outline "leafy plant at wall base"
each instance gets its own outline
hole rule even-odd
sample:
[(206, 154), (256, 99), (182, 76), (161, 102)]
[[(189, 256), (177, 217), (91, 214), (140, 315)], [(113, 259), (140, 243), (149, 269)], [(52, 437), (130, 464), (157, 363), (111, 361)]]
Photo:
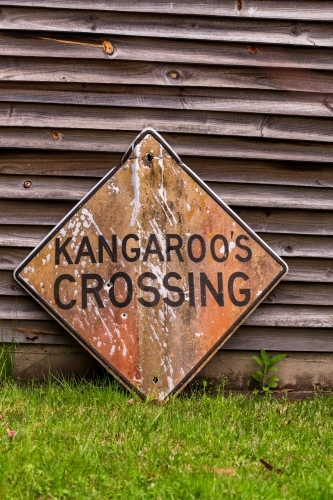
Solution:
[[(268, 356), (264, 349), (260, 349), (260, 356), (253, 356), (252, 358), (256, 363), (260, 365), (261, 369), (256, 372), (251, 373), (252, 378), (260, 384), (261, 388), (261, 392), (268, 393), (273, 389), (277, 387), (279, 380), (278, 376), (268, 376), (269, 372), (277, 370), (276, 363), (282, 360), (286, 357), (286, 354), (280, 354), (273, 356)], [(258, 393), (259, 391), (257, 388), (253, 393)]]

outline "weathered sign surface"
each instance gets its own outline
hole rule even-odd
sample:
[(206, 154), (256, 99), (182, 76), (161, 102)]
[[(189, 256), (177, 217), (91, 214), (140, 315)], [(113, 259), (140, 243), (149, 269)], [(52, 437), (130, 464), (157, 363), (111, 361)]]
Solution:
[(25, 289), (81, 343), (130, 389), (134, 389), (141, 395), (163, 399), (181, 389), (210, 358), (287, 272), (286, 264), (187, 167), (154, 130), (144, 130), (124, 156), (120, 166), (113, 169), (56, 227), (26, 259), (15, 272), (15, 277)]

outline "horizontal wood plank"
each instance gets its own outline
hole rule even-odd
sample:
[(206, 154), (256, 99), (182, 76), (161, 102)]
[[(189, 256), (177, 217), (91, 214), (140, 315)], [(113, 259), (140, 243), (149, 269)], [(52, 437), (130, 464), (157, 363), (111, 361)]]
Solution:
[(20, 247), (18, 248), (34, 247), (38, 245), (41, 241), (52, 229), (54, 225), (48, 226), (44, 226), (37, 225), (33, 226), (19, 225), (0, 225), (0, 246), (7, 247)]
[[(179, 29), (171, 30), (171, 34), (158, 30), (154, 31), (148, 19), (145, 19), (144, 37), (140, 36), (115, 36), (119, 35), (131, 35), (131, 29), (126, 31), (126, 19), (122, 18), (121, 22), (113, 21), (116, 28), (107, 29), (106, 33), (113, 34), (99, 37), (80, 34), (76, 35), (51, 34), (48, 28), (47, 33), (39, 32), (6, 32), (0, 33), (0, 56), (17, 56), (52, 58), (121, 60), (166, 62), (221, 65), (233, 65), (284, 68), (302, 68), (326, 70), (333, 70), (332, 56), (333, 38), (333, 29), (331, 25), (317, 25), (308, 27), (308, 33), (305, 39), (311, 48), (303, 47), (272, 45), (272, 42), (281, 44), (281, 37), (274, 39), (274, 32), (269, 32), (270, 26), (265, 26), (265, 32), (257, 44), (253, 45), (253, 38), (259, 38), (252, 35), (256, 32), (256, 26), (250, 33), (250, 37), (238, 29), (237, 43), (232, 43), (224, 41), (215, 42), (189, 41), (190, 36), (186, 36), (186, 30)], [(223, 35), (226, 31), (223, 23), (219, 23), (220, 27), (213, 28), (211, 39), (216, 40), (227, 39)], [(327, 46), (319, 49), (316, 40), (316, 31), (323, 36)], [(297, 37), (290, 34), (289, 43), (297, 41)], [(172, 36), (171, 40), (164, 38), (150, 38), (156, 36)], [(237, 33), (237, 29), (234, 22), (232, 33)], [(39, 29), (40, 19), (34, 14)], [(166, 21), (158, 17), (159, 24)], [(184, 25), (190, 22), (186, 19)], [(183, 37), (188, 40), (178, 40)]]
[[(333, 187), (333, 170), (331, 164), (320, 164), (316, 163), (267, 161), (206, 157), (183, 156), (181, 160), (205, 181), (222, 181), (237, 183), (286, 185), (310, 187)], [(2, 149), (0, 156), (0, 175), (23, 175), (25, 180), (32, 175), (72, 177), (81, 177), (100, 178), (109, 172), (113, 166), (120, 164), (122, 154), (105, 153), (46, 151), (12, 150)]]
[(287, 275), (284, 277), (284, 281), (295, 281), (310, 282), (314, 283), (318, 282), (325, 283), (333, 283), (333, 259), (318, 259), (314, 258), (310, 259), (302, 258), (288, 258), (284, 257), (284, 259), (287, 264), (289, 269)]
[(258, 233), (261, 237), (276, 253), (282, 257), (307, 257), (329, 259), (333, 258), (332, 236), (291, 235), (283, 234)]
[[(269, 304), (306, 305), (333, 306), (333, 286), (329, 283), (321, 283), (281, 282), (274, 290), (263, 302)], [(14, 296), (16, 297), (29, 295), (14, 279), (12, 271), (4, 270), (0, 272), (0, 296)]]
[[(291, 186), (279, 186), (259, 184), (246, 184), (221, 182), (217, 183), (208, 182), (208, 186), (222, 199), (228, 204), (238, 206), (260, 207), (262, 206), (283, 208), (333, 210), (333, 189), (295, 187)], [(82, 178), (71, 178), (32, 176), (19, 176), (1, 175), (0, 198), (7, 199), (73, 200), (78, 201), (92, 189), (96, 183), (96, 179)]]
[[(329, 352), (333, 351), (333, 332), (331, 329), (319, 328), (302, 328), (254, 327), (242, 325), (222, 347), (222, 350), (238, 350), (245, 351), (249, 350), (258, 351), (261, 347), (268, 351), (282, 351), (287, 352), (291, 351), (306, 352)], [(12, 320), (3, 320), (2, 323), (1, 341), (14, 345), (21, 344), (64, 345), (69, 344), (78, 345), (76, 341), (70, 334), (54, 321)]]
[[(283, 257), (288, 266), (288, 272), (283, 281), (291, 282), (310, 282), (333, 283), (333, 259)], [(31, 252), (33, 248), (29, 247), (24, 248), (20, 247), (0, 247), (0, 270), (7, 270), (12, 272), (23, 260)]]
[[(291, 389), (295, 391), (287, 395), (282, 393), (282, 403), (287, 397), (287, 409), (290, 402), (296, 402), (296, 397), (325, 398), (325, 390), (327, 395), (330, 395), (333, 388), (333, 361), (331, 352), (310, 352), (289, 352), (286, 358), (278, 364), (279, 388)], [(214, 380), (221, 385), (221, 380), (226, 382), (225, 388), (226, 392), (233, 391), (247, 390), (257, 387), (251, 376), (251, 372), (255, 371), (259, 368), (252, 358), (259, 351), (226, 351), (220, 350), (198, 374), (196, 378), (196, 382), (202, 385), (202, 380)], [(279, 353), (283, 352), (283, 346), (280, 346)], [(289, 424), (290, 431), (294, 434), (293, 430)], [(289, 423), (286, 418), (284, 424)], [(321, 399), (323, 405), (325, 400)], [(326, 399), (328, 405), (329, 398)], [(299, 409), (302, 405), (298, 404)]]
[(269, 304), (303, 305), (314, 306), (333, 306), (333, 285), (330, 283), (304, 283), (299, 282), (295, 283), (291, 282), (280, 282), (277, 286), (265, 300), (264, 303)]
[(208, 182), (208, 186), (212, 188), (215, 193), (229, 205), (239, 206), (260, 207), (264, 206), (269, 207), (296, 209), (308, 209), (329, 210), (333, 210), (333, 192), (329, 189), (294, 187), (286, 186), (273, 186), (257, 184), (248, 184), (214, 183)]
[[(284, 257), (289, 269), (288, 274), (284, 277), (284, 281), (312, 282), (314, 283), (318, 282), (333, 283), (333, 259), (299, 258), (288, 258)], [(32, 250), (34, 248), (28, 247), (24, 248), (18, 247), (0, 247), (0, 270), (7, 270), (11, 272), (23, 261)], [(35, 243), (38, 244), (38, 239)]]
[[(223, 136), (223, 140), (217, 136), (209, 136), (186, 134), (174, 134), (164, 133), (164, 138), (181, 156), (191, 155), (232, 158), (283, 160), (290, 161), (331, 162), (333, 154), (333, 144), (301, 141), (296, 142), (288, 141), (277, 141), (265, 138), (261, 139)], [(65, 129), (0, 127), (0, 148), (12, 148), (93, 151), (120, 153), (126, 151), (135, 136), (140, 130), (133, 132), (125, 132), (97, 130)], [(147, 119), (144, 123), (147, 127), (154, 125)]]
[[(158, 13), (163, 14), (180, 14), (204, 16), (227, 16), (240, 18), (245, 17), (253, 18), (292, 19), (330, 21), (333, 16), (333, 8), (330, 0), (299, 0), (292, 2), (288, 0), (242, 0), (238, 2), (231, 0), (212, 0), (205, 2), (198, 0), (185, 0), (178, 2), (167, 0), (139, 0), (127, 0), (123, 3), (116, 0), (94, 0), (93, 8), (97, 11)], [(58, 0), (56, 4), (51, 0), (6, 0), (6, 6), (59, 8), (77, 10), (82, 9), (91, 10), (92, 4), (78, 0)], [(94, 18), (90, 18), (89, 22), (94, 23)]]
[(60, 83), (14, 82), (0, 82), (0, 101), (54, 104), (71, 104), (87, 106), (115, 106), (122, 107), (176, 109), (256, 113), (291, 115), (326, 117), (332, 117), (333, 101), (333, 94), (309, 92), (292, 92), (264, 90), (228, 88), (148, 86), (131, 85), (129, 92), (129, 87), (125, 85), (112, 85)]
[(93, 130), (113, 130), (134, 131), (141, 130), (149, 125), (161, 132), (188, 134), (220, 135), (293, 140), (333, 142), (333, 121), (327, 118), (294, 117), (247, 113), (231, 113), (210, 111), (169, 110), (138, 108), (133, 113), (133, 108), (80, 106), (16, 103), (0, 103), (0, 127), (45, 127)]
[[(305, 328), (332, 328), (333, 314), (333, 307), (320, 306), (276, 305), (261, 304), (251, 315), (244, 324), (248, 326), (261, 326), (265, 327), (269, 326), (282, 327)], [(50, 315), (33, 299), (29, 297), (17, 297), (3, 296), (0, 301), (0, 318), (10, 320), (47, 320), (51, 319)]]
[[(252, 228), (257, 232), (264, 233), (286, 233), (292, 234), (330, 236), (333, 234), (333, 213), (330, 211), (322, 211), (290, 210), (243, 207), (234, 207), (235, 212)], [(57, 224), (75, 205), (75, 202), (63, 201), (51, 201), (17, 200), (0, 200), (0, 224), (17, 225), (23, 225), (48, 226)]]
[(5, 199), (27, 199), (72, 200), (79, 200), (91, 190), (96, 185), (97, 181), (95, 178), (70, 178), (39, 176), (21, 176), (1, 175), (0, 194), (0, 198)]
[(3, 320), (41, 320), (45, 321), (52, 319), (52, 318), (35, 300), (29, 297), (13, 297), (5, 296), (0, 298), (0, 318)]
[(281, 68), (277, 71), (269, 68), (234, 66), (195, 65), (189, 64), (130, 61), (77, 60), (74, 66), (72, 59), (62, 59), (0, 56), (0, 80), (7, 80), (29, 82), (61, 82), (107, 84), (161, 85), (199, 87), (212, 87), (221, 88), (225, 87), (274, 90), (314, 92), (319, 93), (333, 93), (333, 73), (329, 71), (306, 69), (297, 69)]
[(30, 252), (33, 248), (29, 247), (25, 248), (15, 247), (0, 247), (0, 270), (7, 270), (12, 272), (23, 260)]
[[(105, 175), (115, 166), (120, 164), (123, 153), (75, 152), (47, 151), (37, 151), (14, 149), (3, 149), (0, 150), (0, 174), (21, 175), (25, 176), (30, 175), (61, 176), (66, 178), (71, 177), (93, 177), (98, 179)], [(323, 164), (324, 170), (319, 175), (323, 182), (326, 177), (326, 166)]]
[(328, 328), (332, 329), (333, 315), (333, 307), (325, 307), (286, 305), (269, 305), (263, 304), (255, 310), (254, 313), (249, 316), (244, 324), (248, 326), (281, 327), (306, 328)]
[(306, 235), (316, 234), (319, 235), (332, 235), (333, 228), (332, 221), (333, 213), (322, 211), (291, 210), (256, 208), (244, 208), (235, 207), (235, 211), (240, 217), (246, 221), (249, 226), (258, 232), (265, 233), (270, 232)]
[(291, 351), (306, 352), (333, 352), (333, 329), (291, 328), (283, 328), (271, 327), (267, 328), (261, 327), (253, 327), (242, 325), (222, 347), (222, 350), (249, 350), (258, 351), (261, 347), (268, 351), (279, 351), (287, 352)]
[(64, 345), (68, 344), (77, 345), (77, 341), (65, 330), (60, 325), (54, 321), (40, 321), (18, 320), (3, 320), (1, 326), (1, 341), (7, 343), (12, 344), (14, 348), (19, 344), (41, 344), (56, 345), (60, 344)]
[[(332, 238), (329, 236), (293, 235), (283, 234), (258, 233), (261, 238), (278, 254), (283, 257), (295, 257), (327, 259), (333, 258)], [(52, 230), (53, 226), (19, 226), (21, 225), (8, 226), (2, 225), (0, 228), (0, 245), (6, 246), (27, 247), (36, 247), (46, 235)], [(331, 268), (329, 267), (327, 271), (329, 276)]]

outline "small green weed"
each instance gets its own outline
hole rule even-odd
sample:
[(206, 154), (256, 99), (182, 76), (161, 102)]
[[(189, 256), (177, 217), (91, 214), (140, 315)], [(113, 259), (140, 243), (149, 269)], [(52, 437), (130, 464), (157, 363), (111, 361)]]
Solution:
[[(261, 366), (261, 369), (256, 372), (250, 373), (253, 379), (260, 383), (261, 387), (260, 391), (265, 393), (269, 393), (273, 388), (277, 387), (279, 380), (278, 376), (268, 376), (268, 372), (275, 371), (277, 370), (276, 363), (282, 360), (286, 357), (286, 354), (280, 354), (273, 356), (268, 356), (265, 350), (261, 348), (260, 351), (260, 356), (253, 356), (252, 359)], [(254, 393), (258, 393), (260, 389), (255, 389)]]
[(13, 359), (9, 344), (1, 343), (0, 344), (0, 380), (2, 380), (7, 378), (11, 376), (13, 368)]

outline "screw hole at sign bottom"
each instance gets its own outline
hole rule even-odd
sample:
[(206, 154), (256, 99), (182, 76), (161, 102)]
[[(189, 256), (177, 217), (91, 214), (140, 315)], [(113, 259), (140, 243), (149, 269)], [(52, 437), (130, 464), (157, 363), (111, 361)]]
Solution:
[(146, 157), (149, 162), (151, 162), (154, 158), (154, 157), (151, 153), (147, 153)]
[(155, 384), (159, 381), (158, 377), (154, 377), (153, 379), (153, 383)]
[(122, 313), (121, 316), (123, 319), (126, 319), (128, 315), (127, 313)]

